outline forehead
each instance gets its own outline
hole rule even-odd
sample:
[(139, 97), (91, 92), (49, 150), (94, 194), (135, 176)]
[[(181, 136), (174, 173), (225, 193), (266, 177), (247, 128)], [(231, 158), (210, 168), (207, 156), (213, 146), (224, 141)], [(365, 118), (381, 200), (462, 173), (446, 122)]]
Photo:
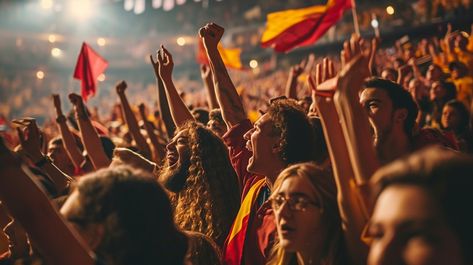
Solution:
[(174, 137), (173, 140), (179, 139), (180, 138), (187, 137), (188, 131), (188, 129), (182, 129), (184, 130), (180, 130)]
[(271, 119), (269, 114), (267, 113), (266, 113), (260, 117), (255, 123), (255, 127), (264, 128), (272, 126), (273, 123)]
[(279, 194), (290, 195), (302, 195), (312, 199), (315, 199), (315, 190), (312, 184), (307, 178), (298, 176), (297, 175), (293, 175), (282, 181), (281, 185), (276, 192)]
[(375, 88), (366, 88), (361, 92), (360, 97), (360, 103), (362, 103), (363, 104), (374, 100), (379, 102), (386, 103), (390, 103), (391, 101), (389, 97), (387, 92), (383, 89)]
[(380, 194), (376, 203), (372, 218), (372, 221), (387, 224), (397, 225), (412, 222), (422, 222), (431, 220), (435, 220), (438, 215), (438, 210), (434, 201), (426, 190), (418, 186), (410, 185), (395, 185), (387, 188)]

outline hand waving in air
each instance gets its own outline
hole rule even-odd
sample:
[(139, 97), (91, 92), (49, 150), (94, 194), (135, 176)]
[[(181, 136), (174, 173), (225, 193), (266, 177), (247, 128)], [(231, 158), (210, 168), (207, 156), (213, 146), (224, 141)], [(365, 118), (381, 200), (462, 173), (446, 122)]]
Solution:
[(163, 81), (164, 82), (170, 81), (172, 78), (172, 73), (174, 65), (173, 59), (172, 56), (166, 48), (162, 45), (161, 44), (161, 48), (158, 52), (157, 60), (158, 64), (159, 74)]

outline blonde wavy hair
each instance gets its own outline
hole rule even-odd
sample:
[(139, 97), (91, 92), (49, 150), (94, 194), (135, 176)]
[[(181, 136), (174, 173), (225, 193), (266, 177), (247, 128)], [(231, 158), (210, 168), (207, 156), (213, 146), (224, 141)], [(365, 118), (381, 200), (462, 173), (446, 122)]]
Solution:
[[(315, 196), (320, 203), (322, 218), (326, 219), (324, 223), (328, 224), (326, 240), (322, 254), (322, 265), (330, 265), (347, 264), (347, 254), (344, 240), (340, 215), (338, 210), (337, 197), (337, 189), (332, 174), (313, 163), (306, 162), (292, 165), (287, 168), (280, 173), (274, 184), (273, 190), (273, 194), (277, 194), (284, 180), (293, 177), (307, 178), (313, 186), (315, 192)], [(298, 264), (295, 253), (286, 252), (279, 244), (277, 237), (276, 241), (272, 248), (268, 264), (273, 265), (281, 265)], [(316, 237), (319, 235), (313, 235)]]
[(240, 192), (236, 174), (230, 162), (227, 148), (220, 138), (211, 131), (203, 126), (195, 122), (189, 122), (179, 130), (186, 130), (185, 136), (187, 136), (190, 150), (190, 164), (187, 178), (183, 188), (180, 192), (171, 195), (171, 200), (175, 208), (175, 222), (181, 229), (203, 233), (211, 238), (221, 247), (222, 247), (231, 227), (240, 205)]

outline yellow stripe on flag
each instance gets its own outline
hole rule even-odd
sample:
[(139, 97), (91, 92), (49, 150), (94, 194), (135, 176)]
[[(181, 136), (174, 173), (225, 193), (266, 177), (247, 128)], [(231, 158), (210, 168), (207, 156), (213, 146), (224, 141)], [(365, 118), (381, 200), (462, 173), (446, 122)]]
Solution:
[(242, 68), (242, 64), (240, 59), (241, 49), (239, 48), (224, 48), (220, 42), (218, 45), (218, 50), (221, 56), (223, 61), (226, 66), (231, 68), (240, 69)]
[(321, 14), (327, 11), (328, 8), (335, 4), (335, 0), (329, 0), (326, 5), (318, 5), (305, 8), (297, 9), (292, 9), (271, 13), (267, 15), (267, 21), (266, 28), (262, 36), (261, 42), (264, 43), (269, 41), (276, 37), (285, 31), (292, 26), (309, 18), (315, 15)]
[(251, 211), (251, 208), (253, 204), (254, 200), (256, 200), (257, 193), (264, 184), (265, 183), (265, 179), (263, 178), (255, 183), (250, 189), (244, 199), (242, 203), (238, 213), (235, 219), (228, 242), (231, 242), (232, 240), (238, 233), (241, 229), (243, 224), (243, 219), (249, 215)]

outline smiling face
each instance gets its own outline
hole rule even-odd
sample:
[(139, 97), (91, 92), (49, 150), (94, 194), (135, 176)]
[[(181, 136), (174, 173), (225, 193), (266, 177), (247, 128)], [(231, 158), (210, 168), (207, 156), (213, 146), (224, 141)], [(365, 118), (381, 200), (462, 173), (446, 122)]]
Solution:
[(160, 181), (162, 181), (166, 187), (171, 190), (176, 192), (180, 190), (183, 186), (187, 178), (190, 162), (190, 155), (189, 140), (187, 135), (188, 131), (186, 130), (182, 130), (175, 135), (175, 136), (169, 143), (166, 147), (167, 151), (163, 169), (160, 176)]
[(325, 238), (326, 228), (315, 192), (316, 192), (311, 182), (306, 178), (293, 175), (283, 180), (280, 187), (274, 192), (273, 199), (273, 208), (275, 215), (278, 235), (281, 245), (286, 251), (293, 252), (303, 252), (307, 253), (323, 244)]
[(368, 233), (373, 240), (370, 250), (368, 260), (369, 265), (389, 264), (426, 265), (446, 264), (455, 265), (462, 264), (462, 255), (459, 240), (447, 225), (438, 208), (438, 204), (424, 188), (412, 185), (395, 185), (387, 187), (380, 195), (376, 203), (369, 227)]

